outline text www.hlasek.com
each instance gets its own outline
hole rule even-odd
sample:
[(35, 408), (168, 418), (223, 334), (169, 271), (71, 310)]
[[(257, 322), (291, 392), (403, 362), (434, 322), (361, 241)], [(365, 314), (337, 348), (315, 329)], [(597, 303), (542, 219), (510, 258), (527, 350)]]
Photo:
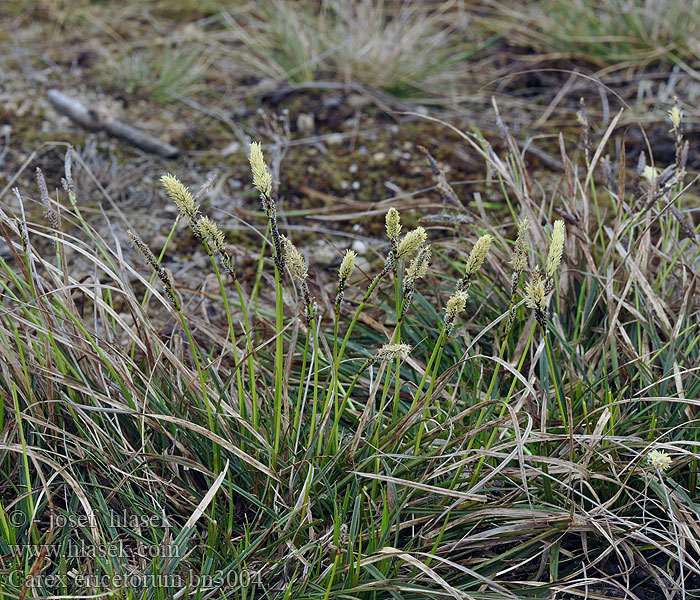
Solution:
[(165, 545), (151, 545), (141, 544), (135, 547), (133, 544), (125, 545), (123, 541), (118, 541), (97, 545), (88, 543), (83, 540), (76, 541), (69, 539), (62, 545), (10, 545), (11, 555), (35, 558), (42, 556), (49, 559), (56, 558), (126, 558), (179, 558), (181, 549), (175, 544)]

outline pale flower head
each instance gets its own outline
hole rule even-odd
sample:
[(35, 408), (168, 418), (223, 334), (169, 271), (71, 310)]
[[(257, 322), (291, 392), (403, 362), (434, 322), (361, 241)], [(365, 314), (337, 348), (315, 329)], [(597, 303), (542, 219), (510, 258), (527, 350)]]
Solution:
[(343, 258), (338, 271), (338, 279), (343, 283), (347, 281), (352, 274), (354, 270), (355, 266), (355, 259), (357, 255), (355, 251), (351, 250), (347, 250)]
[(304, 258), (294, 245), (291, 240), (283, 236), (282, 235), (282, 240), (284, 247), (284, 260), (292, 275), (292, 277), (300, 281), (304, 281), (308, 276), (308, 269)]
[(199, 208), (195, 206), (194, 199), (188, 188), (181, 183), (174, 175), (170, 174), (162, 175), (160, 180), (166, 191), (166, 193), (174, 202), (182, 215), (186, 217), (193, 223), (196, 218)]
[(588, 126), (588, 122), (586, 112), (585, 114), (585, 109), (582, 108), (581, 110), (577, 111), (576, 116), (576, 118), (580, 125), (586, 127)]
[(660, 471), (664, 471), (670, 467), (672, 463), (671, 458), (664, 450), (654, 450), (650, 451), (647, 457), (647, 462), (652, 466), (660, 470)]
[(249, 159), (253, 176), (253, 184), (264, 197), (270, 198), (272, 190), (272, 178), (265, 163), (260, 143), (258, 142), (252, 142), (250, 145), (250, 152)]
[(483, 264), (490, 247), (493, 238), (489, 235), (484, 235), (479, 238), (472, 249), (466, 263), (465, 270), (465, 277), (469, 278), (476, 274)]
[(216, 223), (206, 216), (201, 216), (197, 222), (197, 230), (203, 239), (208, 243), (210, 248), (220, 253), (225, 253), (225, 240), (224, 233), (219, 228)]
[(402, 343), (395, 344), (384, 344), (377, 353), (377, 358), (384, 360), (407, 357), (410, 353), (412, 349), (410, 345)]
[(403, 258), (411, 255), (418, 250), (427, 239), (427, 235), (423, 227), (420, 226), (415, 229), (407, 233), (401, 240), (398, 245), (396, 252), (396, 258)]
[(659, 175), (659, 170), (653, 166), (647, 165), (642, 172), (642, 177), (648, 181), (651, 185), (655, 182)]
[(446, 320), (449, 322), (453, 322), (459, 314), (465, 310), (468, 297), (468, 292), (464, 290), (458, 290), (448, 300), (446, 306)]
[(511, 265), (518, 274), (522, 272), (527, 266), (527, 236), (530, 226), (529, 220), (525, 218), (518, 223), (518, 231), (511, 261)]
[(406, 280), (412, 282), (416, 281), (423, 278), (426, 275), (431, 255), (431, 250), (430, 245), (421, 247), (409, 265), (406, 271)]
[(533, 269), (531, 281), (525, 285), (525, 296), (526, 304), (529, 308), (541, 311), (543, 311), (545, 307), (545, 301), (546, 295), (544, 283), (538, 266)]
[(391, 207), (386, 214), (385, 219), (386, 229), (388, 238), (393, 242), (396, 242), (401, 232), (402, 227), (400, 223), (400, 216), (398, 211), (393, 207)]
[(672, 124), (672, 132), (678, 131), (682, 120), (683, 115), (682, 111), (678, 105), (674, 103), (674, 105), (668, 113), (670, 119)]
[(557, 220), (554, 224), (553, 231), (551, 235), (549, 250), (547, 258), (545, 274), (547, 278), (553, 277), (557, 270), (562, 260), (565, 237), (565, 226), (563, 220)]

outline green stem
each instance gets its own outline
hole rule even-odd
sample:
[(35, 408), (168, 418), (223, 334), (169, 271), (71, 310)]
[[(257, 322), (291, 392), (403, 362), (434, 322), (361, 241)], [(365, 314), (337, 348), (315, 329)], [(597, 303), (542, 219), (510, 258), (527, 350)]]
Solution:
[(275, 467), (279, 453), (282, 413), (284, 355), (283, 338), (282, 331), (284, 326), (283, 311), (283, 290), (281, 274), (275, 264), (276, 310), (276, 317), (275, 330), (276, 334), (275, 355), (275, 374), (274, 407), (273, 419), (274, 435), (273, 458), (272, 465)]

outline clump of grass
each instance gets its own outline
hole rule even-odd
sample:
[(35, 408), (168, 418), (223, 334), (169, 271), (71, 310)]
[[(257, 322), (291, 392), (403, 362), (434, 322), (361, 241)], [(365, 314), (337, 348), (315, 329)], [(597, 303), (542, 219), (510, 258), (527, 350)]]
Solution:
[(285, 0), (273, 0), (258, 5), (249, 12), (230, 13), (228, 22), (238, 41), (244, 43), (247, 53), (239, 54), (255, 76), (265, 75), (276, 80), (288, 80), (298, 83), (327, 78), (384, 89), (399, 94), (422, 88), (427, 80), (458, 64), (475, 51), (476, 43), (468, 36), (468, 22), (466, 14), (451, 7), (427, 7), (413, 1), (394, 7), (382, 2), (363, 0), (356, 2), (330, 1), (317, 6)]
[[(0, 227), (13, 258), (0, 261), (0, 402), (3, 436), (0, 442), (0, 551), (13, 578), (0, 581), (3, 594), (14, 597), (111, 593), (116, 598), (166, 598), (217, 593), (244, 598), (417, 597), (549, 597), (561, 591), (602, 596), (612, 589), (689, 591), (700, 572), (696, 547), (698, 440), (693, 398), (700, 396), (698, 305), (692, 277), (700, 262), (695, 226), (687, 221), (682, 114), (670, 114), (680, 159), (646, 180), (639, 173), (628, 183), (624, 155), (618, 156), (618, 178), (595, 177), (602, 149), (580, 157), (564, 154), (565, 174), (542, 202), (505, 123), (499, 122), (506, 153), (500, 156), (479, 132), (460, 136), (486, 163), (513, 218), (511, 227), (482, 220), (471, 230), (456, 229), (453, 239), (437, 239), (421, 227), (404, 232), (399, 209), (386, 211), (387, 250), (371, 276), (355, 272), (353, 251), (343, 251), (335, 289), (329, 294), (275, 217), (282, 209), (261, 145), (250, 145), (251, 183), (261, 198), (265, 244), (259, 258), (260, 285), (238, 278), (221, 229), (176, 175), (162, 177), (163, 195), (176, 204), (210, 260), (217, 285), (192, 291), (167, 270), (168, 243), (159, 256), (150, 251), (147, 237), (132, 237), (146, 264), (131, 261), (117, 239), (105, 241), (83, 218), (68, 153), (64, 193), (54, 200), (39, 177), (39, 196), (50, 224), (23, 219), (25, 198), (16, 190), (17, 216), (3, 206)], [(78, 543), (112, 551), (109, 561), (65, 551)], [(72, 273), (67, 250), (90, 260), (90, 273)], [(179, 235), (176, 221), (167, 239)]]
[(697, 60), (699, 49), (695, 41), (700, 33), (700, 2), (693, 0), (682, 2), (671, 0), (597, 0), (593, 2), (586, 0), (545, 0), (533, 3), (494, 3), (497, 13), (487, 21), (493, 29), (503, 34), (512, 43), (533, 49), (550, 58), (562, 58), (581, 59), (602, 67), (615, 65), (640, 67), (663, 60), (673, 64)]
[(108, 57), (98, 68), (98, 79), (107, 87), (126, 94), (147, 97), (159, 102), (168, 103), (192, 96), (201, 88), (211, 62), (211, 58), (191, 44), (182, 47), (172, 46), (161, 47), (153, 45), (145, 49), (128, 51), (119, 50), (117, 55)]

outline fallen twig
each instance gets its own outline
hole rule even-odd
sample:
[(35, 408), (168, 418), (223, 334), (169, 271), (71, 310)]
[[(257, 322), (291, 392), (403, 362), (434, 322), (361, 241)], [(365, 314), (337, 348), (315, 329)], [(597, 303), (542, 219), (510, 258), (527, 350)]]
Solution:
[(91, 131), (104, 131), (110, 135), (123, 140), (147, 152), (156, 154), (168, 158), (176, 157), (180, 152), (177, 148), (123, 122), (101, 116), (94, 110), (70, 98), (56, 89), (50, 89), (48, 93), (48, 98), (56, 110), (67, 116), (82, 127)]

